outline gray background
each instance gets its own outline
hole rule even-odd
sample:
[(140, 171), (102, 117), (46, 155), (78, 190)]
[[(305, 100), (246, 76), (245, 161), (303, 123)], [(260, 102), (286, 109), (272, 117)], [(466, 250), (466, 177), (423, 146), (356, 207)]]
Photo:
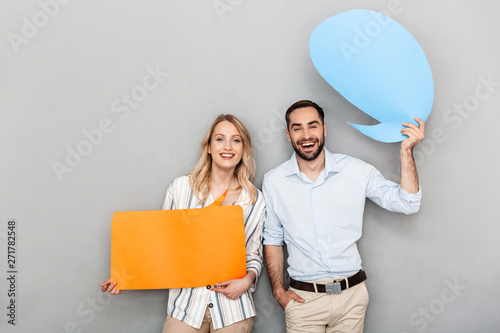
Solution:
[[(417, 0), (365, 1), (234, 0), (206, 1), (73, 1), (48, 8), (45, 15), (39, 1), (2, 1), (0, 5), (0, 109), (0, 222), (1, 268), (6, 273), (6, 229), (8, 218), (18, 220), (17, 258), (19, 271), (16, 327), (6, 324), (7, 279), (0, 278), (0, 331), (5, 332), (160, 332), (165, 317), (167, 290), (130, 291), (116, 298), (100, 294), (98, 285), (109, 276), (110, 244), (110, 223), (113, 212), (121, 210), (159, 210), (167, 187), (174, 178), (190, 171), (198, 157), (200, 140), (217, 113), (232, 113), (241, 118), (254, 137), (257, 166), (256, 186), (260, 187), (264, 173), (289, 158), (292, 151), (284, 135), (283, 111), (297, 99), (313, 99), (325, 108), (329, 133), (325, 143), (331, 151), (351, 154), (376, 166), (388, 179), (399, 181), (399, 145), (378, 143), (355, 131), (346, 121), (373, 125), (374, 121), (348, 103), (322, 79), (311, 63), (308, 48), (309, 35), (322, 20), (349, 9), (362, 8), (388, 12), (414, 35), (426, 53), (434, 75), (435, 97), (433, 112), (427, 122), (427, 136), (415, 152), (424, 196), (420, 213), (411, 216), (389, 213), (368, 201), (365, 214), (364, 235), (359, 243), (371, 298), (366, 320), (365, 332), (500, 332), (499, 277), (500, 228), (497, 202), (500, 84), (485, 86), (481, 78), (500, 83), (498, 1)], [(253, 332), (284, 332), (284, 320), (264, 274), (255, 297), (258, 313)], [(52, 164), (66, 164), (67, 150), (79, 148), (86, 154), (58, 178)], [(166, 73), (152, 90), (141, 89), (150, 67)], [(102, 121), (107, 132), (89, 147), (83, 132), (96, 130)], [(126, 113), (121, 95), (135, 93), (135, 106)], [(30, 30), (27, 26), (35, 21), (40, 26)], [(14, 34), (25, 40), (13, 44)]]

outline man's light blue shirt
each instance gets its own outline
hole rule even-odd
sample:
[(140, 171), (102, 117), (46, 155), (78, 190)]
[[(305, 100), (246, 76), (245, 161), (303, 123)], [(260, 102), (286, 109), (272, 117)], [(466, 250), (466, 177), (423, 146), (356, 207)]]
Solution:
[(288, 260), (288, 273), (292, 278), (302, 281), (308, 281), (348, 276), (361, 269), (361, 260), (356, 244), (362, 233), (363, 215), (366, 197), (387, 210), (409, 214), (417, 212), (420, 206), (421, 192), (411, 194), (405, 191), (397, 184), (384, 178), (380, 172), (372, 166), (356, 158), (341, 154), (333, 154), (325, 149), (325, 167), (314, 183), (300, 171), (295, 153), (291, 159), (264, 175), (263, 187), (267, 213), (264, 230), (264, 245), (282, 245), (286, 243), (289, 255)]

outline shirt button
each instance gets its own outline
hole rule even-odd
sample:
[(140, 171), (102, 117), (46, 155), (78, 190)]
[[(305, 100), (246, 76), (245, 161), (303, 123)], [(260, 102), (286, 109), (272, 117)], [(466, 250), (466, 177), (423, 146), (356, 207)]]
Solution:
[(207, 285), (206, 288), (209, 289), (212, 287), (209, 285)]
[(213, 308), (213, 303), (209, 303), (208, 306), (209, 308)]

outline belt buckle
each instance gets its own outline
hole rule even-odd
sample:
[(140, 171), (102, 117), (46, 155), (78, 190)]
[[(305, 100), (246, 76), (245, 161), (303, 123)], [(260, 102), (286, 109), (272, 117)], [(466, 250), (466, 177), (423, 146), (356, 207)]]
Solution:
[(334, 283), (329, 283), (325, 284), (325, 288), (326, 294), (340, 294), (342, 290), (341, 291), (341, 286), (340, 282), (332, 282)]

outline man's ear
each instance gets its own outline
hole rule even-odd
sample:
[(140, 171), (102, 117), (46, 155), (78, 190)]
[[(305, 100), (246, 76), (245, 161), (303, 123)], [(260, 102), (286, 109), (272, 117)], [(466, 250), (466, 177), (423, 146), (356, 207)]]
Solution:
[(291, 142), (291, 139), (290, 134), (287, 128), (285, 131), (289, 142)]
[(325, 138), (327, 134), (327, 125), (328, 124), (324, 123), (324, 134)]

